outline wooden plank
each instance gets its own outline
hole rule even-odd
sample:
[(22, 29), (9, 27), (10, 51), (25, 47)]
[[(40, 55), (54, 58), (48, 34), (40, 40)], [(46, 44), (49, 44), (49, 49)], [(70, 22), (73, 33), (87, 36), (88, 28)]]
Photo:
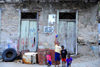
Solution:
[(36, 45), (37, 33), (37, 22), (35, 21), (30, 21), (29, 34), (29, 47), (27, 47), (31, 50), (29, 51), (36, 51)]
[[(2, 10), (0, 8), (0, 35), (1, 33), (1, 12)], [(1, 35), (0, 37), (0, 44), (1, 42)]]
[(67, 52), (74, 53), (75, 53), (75, 50), (74, 50), (76, 46), (76, 38), (77, 40), (76, 35), (76, 23), (75, 22), (71, 22), (61, 21), (59, 23), (59, 37), (60, 45), (64, 45), (64, 47), (69, 51)]
[(21, 23), (21, 32), (20, 45), (20, 50), (27, 50), (32, 51), (36, 51), (37, 43), (36, 44), (37, 40), (37, 21), (31, 20), (22, 20)]
[(77, 42), (78, 34), (78, 9), (76, 12), (76, 49), (75, 47), (76, 51), (75, 50), (77, 56), (78, 52), (78, 46)]
[(76, 44), (75, 40), (76, 38), (75, 32), (76, 34), (75, 26), (75, 22), (68, 22), (67, 27), (67, 49), (72, 53), (76, 52), (74, 50), (75, 47), (74, 47)]
[(28, 33), (29, 29), (28, 31), (29, 23), (29, 21), (27, 19), (26, 21), (22, 21), (21, 28), (21, 39), (20, 46), (20, 50), (27, 50), (28, 44)]
[[(64, 45), (65, 48), (71, 53), (75, 53), (76, 43), (77, 45), (76, 31), (76, 20), (74, 19), (75, 20), (71, 19), (72, 20), (66, 19), (59, 19), (58, 17), (58, 28), (57, 26), (58, 30), (58, 34), (59, 36), (58, 40), (60, 41), (60, 45)], [(60, 12), (68, 12), (68, 10), (63, 10), (65, 11), (61, 10)], [(59, 18), (59, 10), (56, 12), (58, 12), (57, 15)], [(76, 12), (76, 11), (75, 10), (75, 12)]]
[(20, 43), (21, 39), (20, 41), (21, 33), (21, 10), (19, 9), (17, 10), (19, 14), (19, 18), (18, 27), (18, 43), (17, 48), (19, 52), (20, 50), (19, 49)]
[(59, 10), (57, 10), (57, 34), (59, 34)]

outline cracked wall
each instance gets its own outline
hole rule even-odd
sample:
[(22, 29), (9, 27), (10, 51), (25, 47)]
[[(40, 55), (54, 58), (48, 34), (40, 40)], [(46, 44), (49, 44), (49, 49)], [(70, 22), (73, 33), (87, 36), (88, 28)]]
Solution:
[[(52, 6), (49, 5), (51, 4), (45, 4), (45, 6), (43, 2), (43, 4), (38, 4), (34, 3), (29, 5), (26, 4), (18, 6), (17, 4), (17, 6), (13, 4), (2, 4), (1, 17), (1, 45), (3, 48), (5, 44), (6, 49), (8, 46), (7, 44), (9, 43), (18, 45), (19, 36), (20, 30), (19, 32), (20, 23), (19, 25), (20, 21), (20, 17), (19, 12), (17, 9), (24, 10), (22, 9), (26, 9), (25, 13), (26, 11), (27, 13), (27, 9), (29, 13), (30, 12), (39, 11), (39, 20), (38, 25), (39, 23), (38, 27), (39, 31), (38, 29), (38, 48), (45, 49), (43, 48), (48, 48), (48, 47), (52, 49), (54, 49), (54, 40), (55, 36), (57, 33), (57, 21), (52, 25), (49, 26), (54, 26), (54, 31), (53, 33), (49, 33), (49, 34), (44, 33), (44, 26), (48, 26), (48, 14), (52, 14), (52, 13), (56, 15), (57, 18), (57, 10), (60, 10), (65, 9), (63, 10), (69, 9), (74, 10), (78, 10), (78, 20), (77, 31), (77, 35), (78, 43), (83, 44), (81, 43), (86, 44), (88, 42), (92, 43), (90, 44), (95, 44), (95, 46), (97, 41), (98, 41), (97, 33), (98, 34), (97, 28), (97, 24), (96, 19), (97, 15), (98, 5), (96, 4), (87, 4), (85, 5), (82, 3), (80, 3), (84, 5), (81, 6), (78, 5), (80, 4), (74, 4), (70, 5), (70, 3), (63, 3), (65, 4), (58, 3), (60, 4), (56, 3), (52, 4)], [(16, 47), (15, 45), (14, 47)]]

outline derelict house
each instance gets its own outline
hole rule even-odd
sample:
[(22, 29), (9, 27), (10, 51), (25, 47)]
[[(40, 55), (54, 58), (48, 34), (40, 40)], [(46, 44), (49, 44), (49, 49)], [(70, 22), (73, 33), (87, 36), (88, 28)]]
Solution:
[(71, 53), (77, 54), (78, 50), (78, 45), (82, 45), (86, 44), (93, 45), (97, 45), (98, 39), (98, 31), (97, 27), (98, 23), (97, 21), (98, 11), (98, 0), (0, 0), (0, 51), (2, 51), (7, 48), (12, 47), (19, 51), (23, 50), (36, 51), (39, 49), (48, 49), (46, 48), (54, 49), (54, 43), (55, 35), (58, 34), (58, 39), (60, 43), (60, 45), (64, 45), (67, 50)]

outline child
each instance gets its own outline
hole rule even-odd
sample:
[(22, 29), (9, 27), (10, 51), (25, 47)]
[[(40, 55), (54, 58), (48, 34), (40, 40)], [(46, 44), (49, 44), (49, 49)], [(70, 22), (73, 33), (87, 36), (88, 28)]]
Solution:
[(57, 39), (58, 37), (58, 35), (55, 36), (55, 42), (54, 40), (55, 46), (55, 67), (56, 67), (57, 64), (58, 66), (59, 67), (60, 62), (60, 58), (61, 48), (59, 44), (60, 44)]
[(47, 60), (48, 66), (49, 67), (52, 65), (51, 58), (51, 56), (49, 52), (46, 56)]
[(71, 58), (69, 53), (68, 55), (68, 58), (66, 59), (67, 65), (67, 67), (71, 67), (72, 60), (72, 56)]
[(65, 48), (64, 50), (64, 46), (60, 46), (62, 47), (61, 53), (62, 63), (62, 67), (65, 67), (66, 59), (67, 52)]
[(59, 45), (61, 43), (57, 42), (59, 43), (55, 45), (55, 67), (56, 67), (57, 64), (58, 66), (59, 67), (60, 61), (61, 48)]

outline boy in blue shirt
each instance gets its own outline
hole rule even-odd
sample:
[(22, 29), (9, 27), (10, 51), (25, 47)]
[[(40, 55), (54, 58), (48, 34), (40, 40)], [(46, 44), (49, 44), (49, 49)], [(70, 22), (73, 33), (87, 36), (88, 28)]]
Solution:
[(71, 58), (69, 53), (68, 55), (68, 58), (66, 59), (67, 65), (67, 67), (71, 67), (72, 60), (72, 56)]

